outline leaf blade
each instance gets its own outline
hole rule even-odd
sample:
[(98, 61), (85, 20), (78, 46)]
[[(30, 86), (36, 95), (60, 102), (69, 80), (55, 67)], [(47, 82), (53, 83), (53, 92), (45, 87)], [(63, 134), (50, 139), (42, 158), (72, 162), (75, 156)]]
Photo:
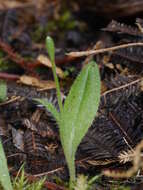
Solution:
[(52, 103), (47, 101), (46, 99), (33, 99), (43, 105), (45, 107), (46, 107), (47, 110), (52, 113), (52, 114), (58, 123), (59, 123), (60, 118), (60, 114), (59, 113)]
[(68, 96), (65, 101), (65, 102), (62, 114), (61, 112), (61, 117), (60, 132), (62, 143), (68, 164), (70, 163), (71, 159), (73, 159), (75, 155), (76, 150), (79, 144), (87, 131), (93, 120), (96, 114), (98, 107), (100, 99), (100, 77), (97, 65), (95, 65), (95, 62), (91, 62), (82, 70), (80, 74), (75, 81), (72, 87)]
[(6, 100), (7, 92), (7, 87), (5, 82), (4, 81), (0, 81), (0, 102), (2, 102)]
[(0, 181), (5, 190), (10, 190), (14, 189), (12, 187), (10, 178), (9, 173), (7, 166), (7, 163), (3, 148), (1, 141), (0, 142)]
[(53, 39), (49, 36), (47, 36), (46, 41), (46, 47), (48, 51), (48, 52), (51, 62), (54, 62), (55, 58), (55, 48)]

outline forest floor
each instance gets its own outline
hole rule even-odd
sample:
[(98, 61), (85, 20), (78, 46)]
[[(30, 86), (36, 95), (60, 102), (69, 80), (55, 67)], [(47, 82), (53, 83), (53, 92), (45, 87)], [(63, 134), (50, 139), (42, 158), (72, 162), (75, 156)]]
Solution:
[[(61, 144), (59, 134), (58, 127), (52, 116), (42, 107), (33, 100), (35, 98), (46, 98), (56, 104), (56, 96), (55, 85), (52, 75), (51, 64), (45, 46), (45, 40), (47, 35), (52, 36), (55, 42), (56, 52), (56, 60), (57, 72), (60, 82), (62, 93), (66, 96), (72, 83), (85, 64), (94, 59), (99, 66), (102, 86), (101, 93), (101, 99), (97, 117), (79, 146), (76, 156), (76, 166), (77, 174), (83, 174), (90, 179), (95, 176), (99, 176), (92, 185), (90, 189), (105, 190), (111, 189), (118, 190), (143, 190), (142, 163), (143, 115), (143, 43), (143, 21), (138, 13), (127, 17), (121, 16), (106, 17), (104, 14), (99, 16), (94, 12), (89, 10), (85, 11), (74, 5), (72, 8), (66, 4), (55, 0), (53, 1), (39, 1), (38, 5), (33, 5), (31, 1), (24, 2), (16, 1), (12, 4), (6, 1), (4, 7), (0, 0), (0, 79), (7, 82), (7, 98), (4, 102), (0, 102), (0, 134), (8, 162), (9, 169), (11, 176), (15, 176), (24, 162), (25, 175), (30, 182), (46, 176), (47, 178), (44, 184), (45, 189), (58, 190), (64, 190), (69, 178), (68, 171)], [(83, 56), (79, 53), (78, 57), (73, 53), (72, 55), (67, 53), (85, 51)], [(107, 171), (108, 176), (102, 175), (103, 171)], [(95, 50), (95, 52), (90, 54), (90, 50)], [(121, 46), (127, 44), (125, 48)]]

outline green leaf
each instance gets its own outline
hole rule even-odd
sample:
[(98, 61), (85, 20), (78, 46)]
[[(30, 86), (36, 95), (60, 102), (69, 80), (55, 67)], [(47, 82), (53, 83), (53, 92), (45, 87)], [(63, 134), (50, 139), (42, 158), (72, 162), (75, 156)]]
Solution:
[(5, 82), (4, 81), (0, 81), (0, 102), (2, 102), (6, 99), (7, 95), (7, 87)]
[(60, 110), (61, 111), (63, 107), (62, 104), (62, 100), (61, 96), (60, 87), (59, 81), (56, 73), (55, 56), (55, 48), (53, 39), (49, 36), (47, 36), (46, 41), (46, 48), (47, 48), (50, 59), (52, 66), (53, 75), (56, 86), (56, 87), (58, 102)]
[(93, 61), (92, 61), (83, 69), (77, 78), (74, 82), (68, 95), (65, 101), (64, 107), (62, 112), (61, 114), (60, 127), (60, 131), (61, 139), (64, 150), (65, 155), (67, 160), (68, 166), (70, 170), (71, 171), (70, 175), (73, 175), (71, 178), (75, 179), (74, 174), (71, 174), (72, 173), (74, 173), (74, 159), (77, 148), (88, 129), (91, 125), (93, 120), (94, 120), (99, 105), (100, 97), (100, 76), (98, 68), (95, 62)]
[(48, 52), (51, 62), (54, 62), (55, 56), (55, 50), (54, 43), (53, 39), (49, 36), (47, 36), (46, 41), (46, 47), (48, 51)]
[(3, 148), (1, 141), (0, 142), (0, 181), (5, 190), (10, 190), (14, 189), (12, 187), (10, 178), (9, 173), (7, 166), (7, 162), (5, 156)]
[(45, 106), (48, 111), (51, 112), (55, 119), (56, 119), (57, 123), (59, 123), (60, 118), (60, 114), (59, 113), (51, 102), (46, 101), (48, 100), (42, 99), (33, 99), (35, 100), (44, 106)]

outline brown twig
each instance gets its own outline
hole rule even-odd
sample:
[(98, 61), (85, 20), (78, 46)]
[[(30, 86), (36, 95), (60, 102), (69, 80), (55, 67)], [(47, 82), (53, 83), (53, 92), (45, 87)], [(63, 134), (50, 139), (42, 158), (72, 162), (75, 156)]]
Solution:
[(63, 165), (62, 167), (60, 167), (50, 171), (41, 173), (39, 174), (34, 175), (35, 177), (39, 177), (44, 176), (55, 173), (55, 172), (60, 171), (64, 169)]
[(3, 106), (14, 102), (22, 98), (19, 96), (14, 96), (16, 97), (11, 97), (11, 98), (4, 102), (0, 103), (0, 106)]
[(71, 57), (66, 55), (60, 58), (56, 58), (55, 61), (56, 65), (58, 65), (58, 66), (66, 64), (72, 62), (76, 60), (77, 61), (78, 56), (77, 58), (75, 57)]
[(136, 80), (128, 83), (115, 88), (109, 90), (104, 92), (104, 93), (101, 95), (105, 97), (106, 95), (111, 93), (125, 88), (134, 84), (136, 84), (140, 82), (142, 82), (143, 79), (141, 78), (140, 78)]
[(1, 72), (0, 73), (0, 79), (11, 80), (15, 80), (13, 81), (18, 80), (19, 80), (20, 76), (18, 75), (12, 74)]
[(85, 56), (94, 55), (107, 52), (112, 51), (113, 51), (125, 48), (136, 46), (143, 46), (143, 42), (139, 42), (135, 43), (129, 43), (116, 46), (112, 47), (106, 48), (95, 50), (84, 51), (78, 52), (72, 52), (67, 54), (68, 56), (73, 57), (80, 57)]
[(33, 69), (34, 68), (40, 65), (40, 62), (36, 61), (31, 62), (23, 60), (25, 59), (21, 57), (21, 56), (14, 52), (14, 51), (9, 44), (6, 43), (1, 40), (3, 39), (0, 39), (0, 50), (1, 48), (4, 52), (8, 54), (9, 58), (22, 68), (25, 70), (32, 72), (30, 73), (35, 73)]
[[(37, 60), (32, 61), (28, 61), (24, 60), (24, 58), (19, 55), (14, 51), (10, 45), (6, 43), (0, 38), (0, 49), (6, 53), (7, 53), (9, 58), (18, 65), (25, 70), (35, 75), (36, 75), (34, 69), (43, 64), (39, 63), (41, 62)], [(74, 57), (65, 56), (61, 58), (56, 58), (55, 63), (56, 61), (56, 65), (62, 65), (68, 62), (71, 62), (78, 58)], [(7, 75), (9, 80), (11, 77)]]

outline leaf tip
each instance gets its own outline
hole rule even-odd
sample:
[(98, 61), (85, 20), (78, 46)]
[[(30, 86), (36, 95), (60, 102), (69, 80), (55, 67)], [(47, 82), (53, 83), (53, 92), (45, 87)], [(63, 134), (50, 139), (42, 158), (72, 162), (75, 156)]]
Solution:
[(53, 39), (49, 36), (47, 36), (46, 39), (46, 48), (48, 52), (49, 56), (52, 62), (53, 60), (54, 62), (55, 52), (55, 48)]

